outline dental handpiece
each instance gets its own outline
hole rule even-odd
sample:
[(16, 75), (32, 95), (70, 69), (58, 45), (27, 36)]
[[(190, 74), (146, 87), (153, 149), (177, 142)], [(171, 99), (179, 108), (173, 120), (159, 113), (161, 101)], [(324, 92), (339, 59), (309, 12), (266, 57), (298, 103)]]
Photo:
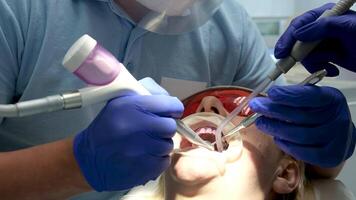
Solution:
[[(242, 110), (248, 103), (251, 100), (259, 94), (267, 89), (273, 81), (275, 81), (282, 73), (286, 74), (296, 63), (304, 59), (321, 41), (317, 41), (308, 43), (297, 41), (293, 47), (289, 56), (278, 61), (275, 68), (267, 77), (262, 83), (258, 85), (254, 91), (237, 107), (232, 111), (218, 127), (216, 131), (216, 142), (218, 151), (222, 151), (223, 147), (222, 146), (222, 141), (221, 134), (223, 129), (227, 124), (229, 122), (242, 111)], [(348, 11), (356, 2), (356, 0), (339, 0), (331, 10), (326, 10), (317, 20), (322, 18), (334, 16), (341, 15)]]
[[(231, 137), (232, 136), (236, 134), (238, 134), (241, 129), (246, 128), (250, 126), (256, 121), (258, 117), (263, 116), (260, 114), (256, 113), (252, 115), (248, 117), (247, 117), (241, 121), (238, 125), (223, 136), (223, 138)], [(321, 70), (314, 73), (309, 76), (298, 85), (314, 85), (321, 81), (325, 76), (326, 76), (327, 72), (326, 70)]]
[[(73, 65), (70, 61), (72, 60), (77, 61), (74, 57), (76, 55), (80, 55), (80, 51), (77, 51), (78, 47), (74, 44), (67, 54), (64, 59), (63, 65), (70, 69), (74, 73), (88, 83), (95, 84), (92, 82), (99, 83), (105, 83), (109, 81), (114, 81), (113, 86), (108, 86), (113, 90), (108, 93), (115, 95), (110, 98), (104, 96), (102, 100), (106, 101), (114, 97), (120, 96), (119, 92), (130, 92), (134, 91), (136, 94), (145, 95), (151, 95), (149, 91), (140, 84), (114, 56), (109, 52), (104, 49), (98, 45), (96, 41), (88, 36), (83, 36), (83, 43), (80, 38), (76, 43), (83, 47), (85, 42), (89, 45), (90, 55), (88, 56), (89, 60), (85, 60)], [(177, 127), (177, 133), (192, 143), (210, 150), (214, 150), (213, 145), (204, 140), (196, 133), (189, 127), (184, 124), (181, 120), (175, 118)], [(102, 72), (98, 73), (99, 68), (103, 68), (105, 66), (109, 68), (112, 66), (117, 66), (114, 69), (101, 69), (105, 71), (102, 76), (97, 76)], [(85, 72), (77, 72), (79, 64), (83, 67), (83, 61), (85, 66), (89, 67), (88, 70), (82, 70)], [(89, 96), (85, 99), (93, 100), (98, 99), (98, 92), (92, 94), (96, 96)], [(84, 73), (88, 73), (94, 67), (96, 76), (94, 78), (88, 74), (82, 74)], [(94, 58), (90, 59), (90, 56), (96, 55), (94, 54), (98, 54), (98, 58)], [(102, 77), (103, 81), (97, 81), (101, 79), (98, 77)], [(90, 94), (93, 90), (89, 88)], [(80, 91), (84, 94), (85, 94), (85, 91)], [(120, 70), (119, 73), (115, 71)], [(110, 71), (113, 73), (106, 73)], [(92, 104), (96, 102), (89, 102)], [(70, 52), (73, 50), (74, 48), (74, 52)], [(101, 89), (102, 87), (97, 88)], [(89, 44), (93, 43), (93, 45)]]
[[(149, 91), (140, 84), (112, 54), (98, 44), (94, 39), (87, 35), (84, 35), (76, 41), (68, 51), (65, 56), (62, 64), (70, 71), (89, 85), (88, 87), (82, 88), (77, 91), (49, 96), (37, 99), (25, 101), (7, 105), (0, 105), (0, 117), (20, 117), (43, 113), (47, 113), (62, 110), (76, 109), (95, 104), (105, 102), (113, 98), (133, 94), (146, 95), (150, 95)], [(210, 150), (214, 150), (213, 145), (202, 139), (192, 130), (181, 121), (176, 119), (178, 133), (192, 143), (206, 148)]]
[[(86, 82), (90, 84), (101, 85), (112, 81), (113, 83), (99, 87), (97, 87), (97, 90), (102, 90), (102, 98), (99, 92), (92, 88), (85, 88), (80, 91), (84, 100), (90, 101), (92, 102), (83, 102), (87, 105), (98, 103), (93, 101), (106, 101), (115, 97), (121, 96), (126, 93), (131, 93), (133, 92), (140, 95), (151, 95), (149, 91), (140, 84), (112, 54), (97, 44), (97, 42), (88, 35), (84, 35), (69, 49), (64, 59), (63, 64), (64, 66)], [(181, 120), (175, 118), (177, 126), (177, 132), (183, 137), (192, 143), (210, 150), (214, 150), (213, 145), (204, 140), (189, 127), (184, 124)], [(107, 86), (109, 91), (103, 90)], [(91, 75), (91, 71), (94, 71), (94, 76)], [(80, 55), (84, 52), (86, 56)], [(84, 66), (86, 68), (79, 69)], [(85, 59), (81, 58), (85, 56)], [(113, 96), (107, 96), (108, 94)]]

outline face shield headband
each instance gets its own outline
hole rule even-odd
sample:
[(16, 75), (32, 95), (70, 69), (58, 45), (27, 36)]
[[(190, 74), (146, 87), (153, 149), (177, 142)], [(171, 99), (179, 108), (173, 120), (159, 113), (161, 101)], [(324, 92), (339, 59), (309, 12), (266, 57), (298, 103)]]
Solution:
[(148, 9), (149, 11), (138, 24), (140, 27), (149, 31), (161, 34), (179, 34), (192, 31), (197, 28), (206, 23), (209, 19), (218, 9), (223, 0), (135, 0), (139, 3)]

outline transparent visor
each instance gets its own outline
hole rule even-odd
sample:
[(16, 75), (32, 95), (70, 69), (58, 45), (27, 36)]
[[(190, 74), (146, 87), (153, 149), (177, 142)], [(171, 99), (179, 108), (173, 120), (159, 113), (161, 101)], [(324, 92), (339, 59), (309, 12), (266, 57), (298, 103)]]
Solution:
[(197, 28), (206, 23), (209, 19), (218, 9), (223, 0), (135, 0), (149, 10), (148, 12), (137, 25), (147, 30), (153, 32), (161, 34), (178, 34), (182, 33), (189, 32)]

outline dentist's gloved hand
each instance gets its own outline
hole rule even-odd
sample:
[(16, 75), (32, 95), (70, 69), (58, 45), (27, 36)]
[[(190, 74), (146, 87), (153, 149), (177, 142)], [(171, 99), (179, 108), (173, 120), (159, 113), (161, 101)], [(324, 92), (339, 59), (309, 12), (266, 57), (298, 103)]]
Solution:
[[(74, 151), (75, 157), (83, 174), (90, 185), (97, 191), (111, 191), (128, 189), (135, 186), (143, 184), (158, 177), (169, 165), (170, 161), (169, 155), (173, 148), (172, 138), (176, 130), (176, 123), (172, 118), (180, 117), (183, 110), (183, 105), (177, 98), (164, 95), (158, 95), (146, 96), (135, 95), (121, 97), (110, 100), (90, 125), (76, 136), (74, 140)], [(167, 94), (167, 92), (151, 81), (147, 80), (143, 82), (152, 93), (162, 93)]]
[(276, 144), (285, 152), (293, 156), (297, 159), (302, 160), (310, 164), (326, 168), (335, 167), (351, 156), (355, 148), (356, 134), (355, 128), (352, 122), (348, 106), (345, 98), (341, 92), (336, 89), (329, 87), (292, 85), (290, 86), (272, 86), (267, 93), (269, 97), (257, 97), (250, 101), (249, 105), (252, 110), (256, 112), (265, 115), (256, 119), (256, 126), (262, 131), (274, 137)]
[(316, 9), (309, 11), (302, 15), (294, 19), (284, 34), (280, 38), (275, 47), (275, 57), (279, 59), (287, 57), (290, 53), (293, 46), (297, 40), (304, 42), (309, 42), (322, 40), (320, 44), (301, 62), (310, 73), (324, 69), (328, 70), (328, 76), (336, 76), (339, 74), (339, 70), (333, 65), (328, 62), (334, 63), (346, 69), (356, 72), (356, 22), (356, 12), (352, 11), (349, 11), (343, 15), (324, 18), (317, 21), (314, 21), (326, 10), (332, 8), (334, 4), (330, 3)]

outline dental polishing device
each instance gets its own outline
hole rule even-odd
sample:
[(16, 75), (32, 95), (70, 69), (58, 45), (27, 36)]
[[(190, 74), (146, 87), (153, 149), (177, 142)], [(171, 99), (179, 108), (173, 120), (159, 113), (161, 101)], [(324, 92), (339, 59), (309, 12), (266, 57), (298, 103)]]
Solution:
[[(122, 63), (121, 63), (108, 51), (98, 44), (96, 40), (85, 34), (73, 44), (64, 57), (62, 65), (90, 86), (78, 90), (78, 91), (48, 96), (42, 98), (5, 105), (0, 105), (0, 117), (19, 117), (32, 115), (42, 113), (47, 113), (62, 110), (76, 109), (90, 105), (105, 102), (113, 98), (129, 95), (151, 95), (149, 91), (138, 82), (129, 72)], [(213, 145), (199, 137), (191, 128), (187, 126), (180, 120), (176, 119), (177, 128), (177, 132), (192, 143), (210, 150), (214, 150)]]

